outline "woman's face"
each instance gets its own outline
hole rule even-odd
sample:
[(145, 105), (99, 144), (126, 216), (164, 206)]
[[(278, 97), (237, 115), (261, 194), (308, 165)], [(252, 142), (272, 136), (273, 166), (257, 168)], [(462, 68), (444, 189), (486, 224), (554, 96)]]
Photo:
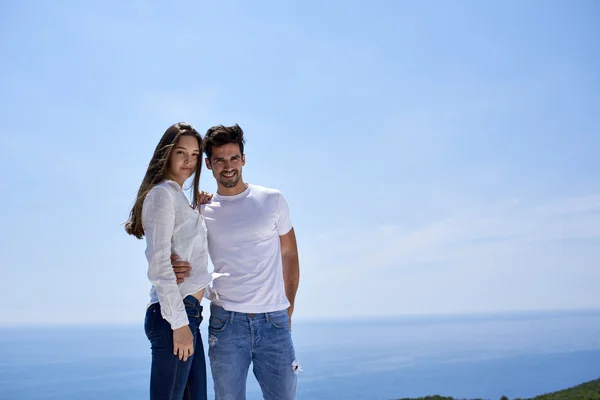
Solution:
[(200, 156), (199, 142), (194, 136), (180, 136), (180, 137), (170, 153), (166, 177), (176, 182), (183, 186), (184, 182), (195, 172)]

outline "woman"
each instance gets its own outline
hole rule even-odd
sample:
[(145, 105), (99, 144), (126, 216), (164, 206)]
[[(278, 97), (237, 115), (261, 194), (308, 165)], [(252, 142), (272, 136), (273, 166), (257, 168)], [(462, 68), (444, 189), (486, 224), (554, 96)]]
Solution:
[[(128, 233), (140, 239), (145, 235), (147, 244), (146, 255), (148, 262), (148, 277), (152, 284), (150, 304), (147, 309), (145, 320), (145, 330), (152, 347), (152, 358), (150, 388), (151, 400), (207, 399), (207, 395), (204, 351), (199, 330), (202, 308), (200, 304), (206, 287), (210, 284), (213, 275), (207, 271), (206, 226), (199, 209), (203, 194), (198, 193), (202, 159), (201, 146), (202, 140), (198, 132), (188, 123), (177, 123), (167, 129), (158, 144), (150, 162), (125, 228)], [(190, 262), (192, 269), (188, 278), (179, 285), (171, 266), (171, 255)], [(191, 207), (183, 191), (184, 182), (193, 175), (193, 197)]]

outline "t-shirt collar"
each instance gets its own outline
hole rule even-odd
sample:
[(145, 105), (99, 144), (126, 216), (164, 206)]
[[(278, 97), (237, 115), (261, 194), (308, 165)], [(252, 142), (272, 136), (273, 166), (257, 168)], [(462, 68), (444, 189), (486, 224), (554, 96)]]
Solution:
[(230, 196), (220, 195), (217, 193), (214, 195), (213, 200), (226, 201), (230, 201), (240, 199), (245, 197), (249, 194), (251, 189), (251, 185), (249, 184), (248, 184), (246, 189), (240, 193), (235, 195)]

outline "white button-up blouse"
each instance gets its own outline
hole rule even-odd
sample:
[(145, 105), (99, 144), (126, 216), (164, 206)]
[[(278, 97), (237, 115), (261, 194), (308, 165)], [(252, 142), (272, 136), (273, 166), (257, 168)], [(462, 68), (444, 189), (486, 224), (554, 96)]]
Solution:
[[(150, 292), (150, 304), (160, 302), (162, 317), (169, 322), (173, 330), (189, 324), (183, 300), (187, 296), (195, 293), (209, 285), (213, 277), (208, 271), (207, 238), (206, 226), (202, 215), (191, 207), (188, 200), (179, 184), (168, 179), (155, 186), (147, 195), (143, 203), (142, 220), (147, 246), (145, 253), (148, 261), (148, 278), (153, 285)], [(175, 275), (171, 263), (171, 254), (177, 255), (181, 260), (188, 261), (191, 265), (190, 275), (182, 284), (177, 284)]]

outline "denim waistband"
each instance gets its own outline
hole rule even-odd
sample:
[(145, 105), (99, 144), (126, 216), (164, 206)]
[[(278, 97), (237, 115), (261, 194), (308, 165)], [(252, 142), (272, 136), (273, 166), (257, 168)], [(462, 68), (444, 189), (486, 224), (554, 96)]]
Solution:
[(251, 319), (266, 319), (277, 314), (282, 313), (287, 313), (287, 310), (282, 310), (270, 312), (262, 313), (245, 313), (227, 310), (220, 306), (211, 303), (210, 310), (210, 314), (221, 319), (233, 321), (235, 319), (242, 319), (246, 320)]
[(193, 296), (191, 295), (187, 295), (183, 300), (184, 304), (195, 308), (201, 309), (201, 304), (199, 300)]
[[(200, 301), (193, 296), (192, 295), (188, 295), (183, 299), (184, 305), (195, 308), (199, 309), (203, 309), (202, 308)], [(159, 302), (155, 302), (148, 305), (148, 308), (153, 307), (160, 307), (160, 303)]]

